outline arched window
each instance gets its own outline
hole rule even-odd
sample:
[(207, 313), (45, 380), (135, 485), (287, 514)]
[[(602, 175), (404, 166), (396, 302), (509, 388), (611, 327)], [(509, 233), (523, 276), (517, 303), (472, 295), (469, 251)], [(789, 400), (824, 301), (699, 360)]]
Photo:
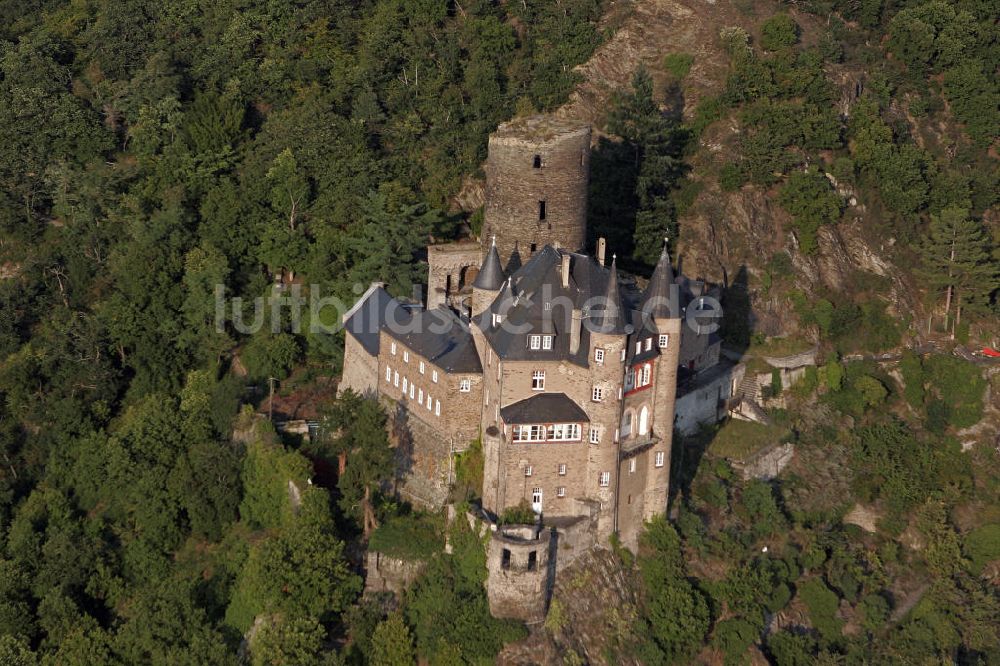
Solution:
[(621, 428), (621, 435), (623, 438), (629, 436), (631, 433), (633, 414), (631, 410), (627, 410), (624, 414), (622, 421)]
[(649, 412), (647, 407), (643, 406), (640, 412), (639, 416), (638, 433), (640, 436), (646, 434), (648, 430), (648, 420)]

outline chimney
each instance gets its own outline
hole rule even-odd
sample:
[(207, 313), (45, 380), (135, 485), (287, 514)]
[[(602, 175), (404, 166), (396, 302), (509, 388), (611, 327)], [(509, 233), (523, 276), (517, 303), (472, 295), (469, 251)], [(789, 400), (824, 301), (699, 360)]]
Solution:
[(575, 354), (579, 351), (581, 335), (582, 321), (582, 311), (575, 307), (572, 311), (572, 318), (570, 330), (570, 346), (569, 350), (571, 354)]
[(563, 289), (568, 289), (570, 281), (570, 264), (571, 258), (568, 253), (564, 253), (562, 256), (561, 272), (562, 284)]
[(598, 239), (597, 250), (597, 260), (600, 266), (605, 266), (606, 244), (606, 240), (603, 236)]

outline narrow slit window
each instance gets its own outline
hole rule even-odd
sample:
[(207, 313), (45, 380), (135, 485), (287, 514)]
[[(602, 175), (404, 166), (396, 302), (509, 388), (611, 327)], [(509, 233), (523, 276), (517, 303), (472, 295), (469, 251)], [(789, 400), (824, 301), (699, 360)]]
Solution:
[(533, 160), (533, 168), (538, 169), (540, 169), (542, 165), (542, 160), (541, 155), (537, 154), (535, 154)]
[(538, 212), (539, 220), (542, 221), (546, 220), (546, 202), (543, 200), (538, 200)]

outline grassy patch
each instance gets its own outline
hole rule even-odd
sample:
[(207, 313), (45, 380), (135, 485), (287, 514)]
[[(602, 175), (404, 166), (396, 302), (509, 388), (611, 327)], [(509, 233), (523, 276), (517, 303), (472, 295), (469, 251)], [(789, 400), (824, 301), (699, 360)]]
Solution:
[(776, 424), (766, 425), (731, 419), (718, 429), (709, 447), (709, 452), (717, 456), (744, 461), (758, 451), (770, 445), (780, 442), (788, 433), (787, 429)]
[(747, 354), (754, 354), (771, 357), (781, 357), (795, 355), (812, 349), (813, 343), (803, 339), (780, 337), (771, 337), (762, 342), (755, 342), (748, 350)]

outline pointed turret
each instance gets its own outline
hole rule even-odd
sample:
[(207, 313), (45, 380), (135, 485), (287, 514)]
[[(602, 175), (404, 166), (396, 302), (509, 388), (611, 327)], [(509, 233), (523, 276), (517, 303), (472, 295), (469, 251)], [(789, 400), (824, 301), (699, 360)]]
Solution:
[(474, 289), (481, 289), (489, 291), (498, 291), (506, 280), (506, 276), (502, 268), (501, 262), (494, 237), (491, 247), (473, 284)]
[(507, 274), (511, 275), (521, 268), (523, 264), (519, 251), (519, 246), (518, 241), (515, 240), (514, 248), (510, 256), (506, 269)]
[(680, 308), (675, 291), (675, 279), (667, 247), (667, 239), (665, 238), (662, 252), (642, 299), (641, 306), (642, 311), (645, 315), (655, 318), (680, 318)]
[(626, 311), (623, 305), (619, 288), (615, 254), (612, 260), (606, 289), (603, 299), (601, 310), (594, 314), (594, 323), (599, 331), (606, 334), (626, 334)]

